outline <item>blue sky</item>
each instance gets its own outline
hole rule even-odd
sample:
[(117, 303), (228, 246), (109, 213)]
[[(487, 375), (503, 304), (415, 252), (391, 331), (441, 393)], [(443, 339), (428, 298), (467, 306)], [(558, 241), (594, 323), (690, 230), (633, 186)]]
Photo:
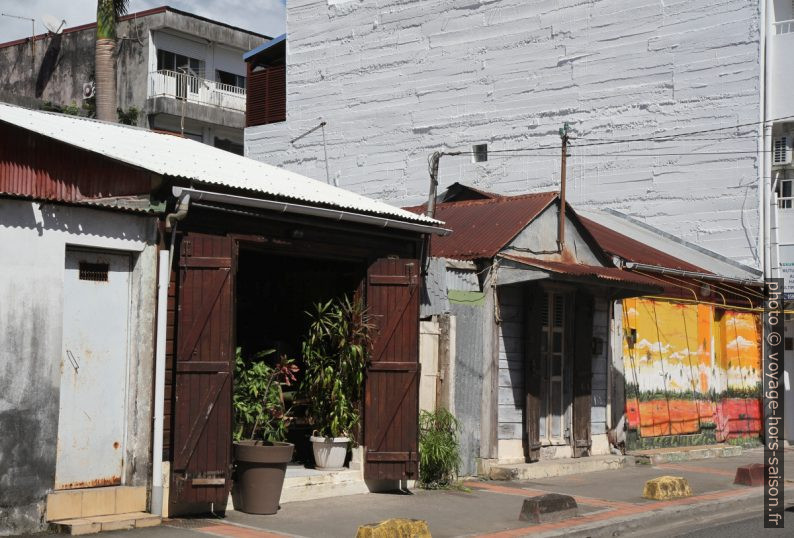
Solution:
[[(285, 0), (130, 0), (129, 12), (140, 11), (164, 5), (168, 5), (178, 9), (246, 29), (273, 36), (277, 36), (284, 32), (285, 24)], [(42, 20), (42, 15), (50, 15), (58, 19), (65, 19), (68, 27), (94, 22), (96, 18), (96, 0), (26, 0), (22, 2), (18, 0), (0, 0), (0, 12), (35, 19), (36, 34), (43, 33), (45, 29)], [(30, 36), (32, 27), (31, 21), (0, 16), (0, 43)]]

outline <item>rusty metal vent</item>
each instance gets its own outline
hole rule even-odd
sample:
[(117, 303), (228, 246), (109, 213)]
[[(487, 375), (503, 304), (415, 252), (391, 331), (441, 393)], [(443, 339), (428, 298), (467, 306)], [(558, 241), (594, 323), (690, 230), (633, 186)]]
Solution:
[(106, 282), (108, 281), (109, 263), (94, 263), (81, 261), (79, 264), (79, 279), (89, 281)]

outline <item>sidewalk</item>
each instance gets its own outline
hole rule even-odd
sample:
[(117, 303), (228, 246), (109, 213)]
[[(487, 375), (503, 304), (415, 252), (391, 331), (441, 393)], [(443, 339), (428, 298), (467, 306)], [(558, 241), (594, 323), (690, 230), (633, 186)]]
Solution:
[[(498, 537), (579, 535), (584, 536), (609, 536), (616, 532), (621, 534), (640, 529), (650, 530), (679, 518), (695, 517), (699, 515), (757, 510), (760, 518), (763, 489), (732, 485), (736, 467), (761, 461), (764, 452), (757, 448), (741, 456), (637, 467), (529, 481), (475, 481), (466, 483), (472, 492), (436, 491), (417, 490), (411, 495), (388, 494), (367, 494), (284, 504), (278, 515), (254, 516), (230, 511), (225, 519), (174, 520), (165, 522), (162, 528), (131, 531), (141, 537), (166, 535), (188, 536), (207, 535), (253, 538), (283, 536), (322, 537), (353, 537), (359, 525), (396, 517), (427, 519), (433, 537), (478, 536)], [(531, 525), (517, 519), (524, 498), (549, 492), (573, 495), (581, 507), (579, 517), (551, 524)], [(663, 475), (685, 476), (695, 493), (691, 498), (669, 501), (652, 501), (641, 498), (644, 481)], [(794, 450), (787, 450), (786, 476), (794, 481)]]

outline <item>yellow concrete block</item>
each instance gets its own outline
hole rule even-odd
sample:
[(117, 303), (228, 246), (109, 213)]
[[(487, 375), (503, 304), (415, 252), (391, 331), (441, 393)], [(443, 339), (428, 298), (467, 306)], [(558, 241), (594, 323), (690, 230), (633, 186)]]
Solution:
[(692, 496), (692, 491), (687, 481), (684, 477), (662, 476), (648, 481), (644, 484), (643, 497), (648, 499), (659, 500), (665, 500)]
[(107, 488), (101, 487), (99, 488), (89, 489), (83, 490), (82, 501), (82, 517), (87, 517), (112, 514), (116, 513), (115, 511), (116, 487), (109, 487)]
[(77, 518), (82, 517), (82, 492), (78, 491), (61, 491), (52, 493), (47, 495), (46, 508), (46, 521), (52, 521)]
[(146, 511), (147, 492), (145, 487), (116, 487), (115, 513), (142, 512)]
[(431, 538), (427, 522), (423, 520), (407, 519), (394, 518), (379, 523), (363, 525), (358, 528), (356, 538)]

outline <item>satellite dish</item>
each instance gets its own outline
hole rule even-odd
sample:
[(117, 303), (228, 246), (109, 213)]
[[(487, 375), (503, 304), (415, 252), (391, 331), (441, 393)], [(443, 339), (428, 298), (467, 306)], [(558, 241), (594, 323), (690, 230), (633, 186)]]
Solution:
[(62, 19), (60, 21), (55, 17), (46, 14), (41, 17), (44, 25), (48, 30), (50, 32), (54, 34), (60, 34), (66, 24), (66, 21)]

